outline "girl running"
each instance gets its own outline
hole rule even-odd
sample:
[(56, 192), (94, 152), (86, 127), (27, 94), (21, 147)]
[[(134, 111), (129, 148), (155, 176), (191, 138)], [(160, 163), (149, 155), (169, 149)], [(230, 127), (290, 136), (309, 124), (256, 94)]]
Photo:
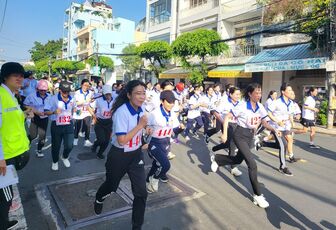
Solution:
[(201, 114), (202, 120), (204, 124), (204, 134), (205, 136), (209, 128), (211, 117), (210, 111), (214, 108), (215, 98), (213, 95), (214, 93), (213, 87), (211, 86), (210, 86), (206, 89), (206, 93), (201, 97), (201, 103), (207, 105), (207, 107), (201, 107)]
[(161, 98), (161, 103), (160, 107), (155, 109), (148, 117), (148, 125), (151, 129), (151, 139), (149, 143), (148, 150), (149, 156), (153, 159), (152, 166), (147, 176), (146, 183), (147, 181), (147, 191), (150, 193), (157, 192), (158, 190), (159, 179), (162, 177), (166, 177), (166, 174), (170, 168), (170, 163), (168, 157), (168, 153), (170, 146), (170, 139), (173, 129), (174, 119), (177, 119), (173, 112), (171, 115), (171, 111), (174, 106), (175, 100), (176, 100), (173, 92), (169, 90), (161, 91), (160, 100)]
[(100, 98), (96, 99), (93, 106), (97, 110), (93, 118), (95, 122), (94, 128), (96, 135), (96, 140), (91, 148), (92, 152), (96, 153), (97, 148), (99, 147), (99, 150), (97, 154), (97, 158), (104, 159), (104, 155), (103, 154), (107, 147), (108, 146), (112, 130), (112, 88), (110, 85), (104, 85), (102, 88), (102, 94), (103, 94)]
[(98, 215), (102, 212), (103, 202), (111, 193), (116, 191), (123, 176), (127, 173), (130, 179), (134, 198), (133, 200), (132, 229), (140, 229), (143, 223), (147, 196), (146, 185), (146, 179), (144, 167), (144, 157), (141, 148), (142, 131), (147, 126), (147, 117), (145, 116), (141, 107), (146, 98), (145, 84), (137, 80), (131, 80), (120, 93), (112, 107), (112, 118), (113, 122), (112, 135), (112, 146), (108, 154), (106, 164), (106, 180), (99, 188), (96, 194), (96, 198), (94, 204), (94, 212)]
[(261, 193), (259, 183), (257, 177), (257, 166), (252, 154), (251, 149), (253, 145), (253, 141), (256, 130), (260, 123), (268, 129), (275, 131), (275, 129), (268, 124), (266, 120), (268, 116), (266, 111), (261, 103), (259, 103), (261, 96), (261, 85), (254, 83), (248, 86), (245, 93), (245, 98), (246, 102), (242, 102), (224, 117), (224, 131), (221, 138), (224, 144), (228, 138), (228, 123), (234, 116), (237, 120), (237, 127), (234, 132), (233, 137), (235, 143), (238, 149), (237, 155), (233, 156), (217, 155), (213, 158), (211, 167), (212, 171), (216, 172), (219, 166), (240, 164), (244, 159), (248, 167), (249, 176), (252, 186), (254, 194), (253, 195), (253, 203), (262, 208), (267, 208), (269, 204)]

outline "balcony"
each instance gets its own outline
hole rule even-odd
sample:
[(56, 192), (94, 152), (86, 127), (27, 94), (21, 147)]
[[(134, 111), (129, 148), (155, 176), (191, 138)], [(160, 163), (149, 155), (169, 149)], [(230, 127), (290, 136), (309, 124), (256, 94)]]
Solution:
[(267, 36), (262, 37), (261, 41), (260, 42), (260, 46), (265, 47), (270, 47), (285, 46), (303, 43), (308, 42), (311, 40), (311, 37), (307, 35), (303, 34), (285, 34), (283, 35), (278, 35), (266, 37)]
[(227, 46), (229, 46), (229, 50), (224, 53), (224, 56), (227, 58), (246, 57), (254, 56), (260, 52), (261, 51), (261, 47), (259, 45), (255, 44), (234, 44), (230, 45)]
[(225, 0), (225, 1), (221, 3), (221, 13), (222, 19), (227, 21), (230, 22), (237, 22), (247, 20), (254, 18), (261, 17), (262, 13), (262, 7), (258, 4), (256, 0), (238, 0), (240, 1)]
[(181, 24), (183, 24), (185, 20), (183, 19), (189, 18), (195, 16), (197, 17), (197, 19), (208, 17), (212, 15), (220, 13), (219, 12), (218, 7), (219, 5), (219, 1), (217, 0), (210, 0), (206, 3), (202, 4), (195, 7), (191, 7), (189, 1), (187, 6), (179, 11), (179, 16), (182, 22)]

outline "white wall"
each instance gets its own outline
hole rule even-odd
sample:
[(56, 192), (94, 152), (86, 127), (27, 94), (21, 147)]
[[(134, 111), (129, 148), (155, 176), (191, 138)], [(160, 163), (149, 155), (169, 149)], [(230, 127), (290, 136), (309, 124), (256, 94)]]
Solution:
[(279, 92), (280, 87), (282, 83), (282, 72), (278, 71), (276, 72), (264, 72), (263, 74), (262, 93), (262, 103), (266, 103), (264, 102), (268, 99), (267, 98), (269, 91), (274, 90), (275, 90), (279, 93), (277, 94), (280, 95)]

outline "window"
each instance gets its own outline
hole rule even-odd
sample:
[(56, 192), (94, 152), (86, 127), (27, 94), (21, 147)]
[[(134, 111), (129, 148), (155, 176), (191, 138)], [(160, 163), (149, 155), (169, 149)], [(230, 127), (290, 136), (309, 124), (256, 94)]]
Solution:
[(114, 49), (114, 43), (111, 43), (110, 46), (111, 49)]
[(190, 8), (194, 8), (202, 5), (207, 3), (207, 0), (190, 0)]
[(151, 25), (161, 24), (170, 20), (171, 12), (171, 0), (160, 0), (150, 5), (150, 19)]

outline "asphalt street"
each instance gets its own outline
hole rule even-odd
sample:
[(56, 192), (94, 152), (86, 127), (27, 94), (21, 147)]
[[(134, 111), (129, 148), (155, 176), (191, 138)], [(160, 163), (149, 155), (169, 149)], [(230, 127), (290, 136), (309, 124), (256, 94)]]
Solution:
[[(179, 200), (156, 209), (147, 210), (143, 229), (156, 229), (160, 230), (177, 229), (204, 229), (208, 230), (225, 229), (336, 229), (336, 176), (336, 147), (335, 136), (318, 134), (315, 141), (322, 149), (309, 149), (308, 135), (296, 135), (294, 151), (296, 157), (301, 157), (302, 161), (288, 165), (294, 176), (288, 177), (278, 172), (279, 161), (276, 155), (277, 150), (273, 149), (260, 150), (254, 154), (257, 162), (259, 181), (262, 185), (262, 192), (271, 206), (265, 210), (254, 205), (251, 200), (251, 193), (252, 189), (249, 181), (246, 164), (242, 163), (238, 168), (244, 173), (236, 179), (226, 168), (222, 168), (216, 173), (211, 172), (210, 167), (209, 150), (214, 144), (219, 142), (219, 136), (214, 136), (207, 146), (203, 141), (202, 135), (186, 143), (183, 137), (180, 137), (181, 143), (172, 145), (172, 150), (177, 156), (172, 162), (170, 174), (205, 194), (199, 198), (187, 200)], [(90, 152), (90, 148), (83, 147), (83, 140), (73, 149), (70, 160), (72, 164), (70, 168), (65, 168), (60, 161), (60, 170), (56, 172), (51, 171), (50, 135), (49, 135), (44, 158), (35, 158), (36, 145), (33, 141), (30, 161), (26, 168), (19, 172), (20, 181), (19, 189), (28, 228), (36, 230), (56, 229), (55, 225), (46, 219), (44, 208), (40, 204), (34, 188), (36, 185), (100, 172), (104, 172), (104, 160), (99, 160)], [(131, 229), (130, 224), (131, 215), (129, 214), (110, 220), (104, 220), (93, 225), (84, 227), (81, 229)], [(91, 133), (91, 140), (94, 141), (94, 133)], [(147, 158), (146, 165), (152, 164)], [(223, 150), (222, 154), (226, 154)]]

